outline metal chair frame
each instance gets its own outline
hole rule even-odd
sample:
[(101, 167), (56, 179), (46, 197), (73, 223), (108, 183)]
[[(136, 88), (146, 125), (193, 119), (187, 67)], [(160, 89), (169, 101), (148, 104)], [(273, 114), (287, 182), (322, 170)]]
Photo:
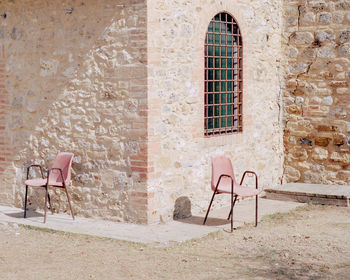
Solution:
[[(217, 191), (221, 180), (223, 177), (227, 177), (231, 179), (231, 194), (230, 192), (231, 198), (231, 205), (229, 214), (227, 219), (228, 221), (231, 217), (231, 232), (233, 232), (233, 209), (235, 205), (238, 196), (239, 195), (234, 193), (234, 184), (235, 180), (232, 176), (225, 174), (221, 174), (219, 178), (214, 191), (208, 208), (206, 214), (205, 218), (203, 222), (203, 225), (205, 225), (213, 201), (216, 194), (221, 194), (221, 193)], [(256, 173), (252, 171), (245, 171), (243, 175), (239, 185), (243, 185), (242, 184), (247, 173), (255, 175), (255, 186), (257, 190), (258, 188), (258, 178)], [(258, 195), (256, 195), (255, 216), (255, 227), (257, 227), (258, 223)]]
[[(50, 186), (64, 189), (66, 194), (69, 206), (73, 220), (75, 219), (72, 209), (69, 195), (67, 189), (63, 174), (63, 172), (61, 168), (52, 168), (48, 170), (46, 184), (38, 187), (44, 187), (45, 189), (45, 194), (44, 215), (44, 223), (46, 223), (47, 206), (47, 202), (49, 202), (50, 209), (53, 215), (53, 210), (52, 208), (50, 196), (48, 192), (48, 187)], [(49, 184), (50, 180), (50, 174), (51, 176), (53, 170), (59, 170), (62, 181), (62, 186), (58, 185), (53, 185)], [(31, 164), (27, 169), (27, 181), (29, 178), (30, 167), (39, 167), (41, 173), (42, 179), (45, 179), (43, 173), (43, 169), (41, 165), (35, 164)], [(27, 204), (28, 187), (31, 185), (26, 185), (25, 192), (24, 214), (24, 218), (26, 218)], [(36, 186), (31, 186), (34, 187)]]

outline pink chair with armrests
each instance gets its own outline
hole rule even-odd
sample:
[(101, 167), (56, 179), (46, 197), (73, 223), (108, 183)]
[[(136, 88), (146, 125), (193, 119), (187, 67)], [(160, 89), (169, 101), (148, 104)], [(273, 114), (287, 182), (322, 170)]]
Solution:
[[(72, 209), (69, 195), (67, 189), (67, 185), (69, 185), (71, 181), (71, 167), (74, 154), (66, 152), (60, 152), (56, 157), (53, 163), (52, 168), (48, 170), (47, 174), (47, 178), (44, 178), (42, 167), (39, 165), (34, 164), (29, 166), (27, 169), (27, 179), (25, 182), (26, 187), (25, 192), (24, 219), (26, 217), (27, 203), (28, 187), (43, 187), (46, 191), (45, 195), (44, 216), (44, 223), (46, 222), (47, 200), (48, 200), (52, 214), (53, 212), (50, 197), (48, 191), (48, 187), (50, 186), (64, 189), (66, 193), (69, 206), (72, 216), (74, 221), (74, 215)], [(41, 174), (42, 178), (29, 179), (29, 175), (31, 167), (39, 167)]]
[[(255, 172), (251, 171), (245, 171), (239, 184), (236, 182), (231, 161), (230, 159), (223, 155), (219, 155), (212, 158), (212, 170), (211, 189), (213, 190), (213, 194), (204, 220), (203, 225), (205, 224), (213, 201), (216, 194), (231, 194), (231, 207), (228, 219), (232, 218), (231, 219), (231, 233), (233, 230), (233, 208), (235, 204), (238, 197), (256, 197), (255, 218), (255, 226), (257, 226), (258, 222), (258, 178)], [(253, 174), (255, 177), (255, 188), (242, 186), (243, 181), (246, 175), (247, 174)]]

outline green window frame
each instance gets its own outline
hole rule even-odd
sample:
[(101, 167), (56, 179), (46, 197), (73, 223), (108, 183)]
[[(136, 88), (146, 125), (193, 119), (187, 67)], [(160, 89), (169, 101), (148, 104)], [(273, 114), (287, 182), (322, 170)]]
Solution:
[(205, 67), (204, 80), (205, 84), (204, 113), (204, 136), (210, 136), (224, 134), (228, 134), (242, 131), (242, 116), (243, 64), (243, 48), (241, 32), (235, 19), (229, 13), (223, 12), (214, 16), (208, 27), (205, 40)]

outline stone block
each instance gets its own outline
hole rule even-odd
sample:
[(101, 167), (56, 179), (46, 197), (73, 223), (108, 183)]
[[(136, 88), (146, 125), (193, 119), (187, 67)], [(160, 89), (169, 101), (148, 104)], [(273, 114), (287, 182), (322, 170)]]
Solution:
[(299, 96), (304, 94), (304, 91), (299, 88), (297, 89), (292, 93), (296, 96)]
[(333, 144), (337, 146), (340, 146), (344, 144), (345, 142), (345, 135), (341, 133), (336, 133), (334, 134), (333, 135)]
[(329, 84), (330, 86), (335, 88), (342, 87), (348, 87), (348, 82), (346, 81), (331, 81)]
[(329, 106), (333, 104), (333, 100), (332, 96), (326, 96), (328, 97), (324, 97), (322, 100), (322, 102), (324, 105), (328, 105)]
[(329, 170), (333, 171), (337, 171), (343, 168), (342, 167), (341, 165), (333, 164), (328, 164), (327, 166), (326, 164), (326, 169)]
[(292, 106), (288, 106), (286, 109), (289, 114), (301, 114), (301, 107), (296, 105), (290, 105)]
[(173, 217), (174, 220), (183, 219), (188, 218), (192, 216), (191, 209), (191, 202), (189, 198), (185, 196), (183, 196), (176, 199), (174, 208)]
[(289, 150), (290, 154), (293, 155), (293, 160), (302, 161), (303, 161), (307, 160), (308, 156), (307, 150), (299, 146), (295, 146)]
[(339, 32), (338, 37), (339, 42), (341, 43), (345, 43), (350, 41), (350, 30), (347, 30)]
[(304, 14), (300, 17), (300, 25), (310, 25), (314, 24), (316, 16), (315, 13), (311, 12), (308, 12)]
[(337, 12), (333, 13), (333, 22), (339, 24), (343, 23), (344, 19), (344, 14), (340, 12)]
[(333, 31), (331, 30), (320, 30), (322, 31), (317, 31), (315, 35), (316, 40), (320, 41), (321, 43), (324, 42), (329, 41), (333, 41), (335, 40), (335, 36)]
[(327, 24), (331, 23), (332, 19), (332, 14), (327, 12), (323, 12), (318, 14), (318, 22), (322, 24)]
[(294, 44), (299, 45), (306, 45), (311, 44), (314, 40), (314, 35), (310, 32), (304, 32), (298, 31), (300, 32), (295, 32), (291, 37), (294, 43)]
[(337, 178), (344, 182), (349, 183), (350, 183), (350, 170), (342, 170), (337, 173)]
[(295, 103), (298, 105), (302, 105), (304, 103), (305, 99), (303, 97), (299, 96), (298, 95), (295, 99)]
[(301, 175), (299, 171), (295, 168), (290, 166), (286, 166), (288, 167), (285, 167), (285, 172), (286, 180), (289, 182), (296, 182), (300, 179)]
[(316, 55), (317, 53), (315, 48), (307, 48), (303, 50), (301, 56), (307, 58), (316, 58)]
[(342, 1), (339, 2), (335, 4), (336, 9), (341, 10), (346, 10), (346, 11), (350, 10), (350, 3), (347, 1), (342, 0)]
[(328, 159), (328, 150), (323, 148), (315, 147), (312, 152), (311, 156), (314, 160), (321, 161)]
[(350, 48), (349, 44), (346, 44), (338, 46), (337, 51), (338, 56), (341, 57), (348, 57), (350, 54)]
[(318, 131), (325, 132), (335, 132), (339, 130), (337, 126), (331, 125), (318, 125), (317, 128)]
[(330, 141), (330, 139), (325, 137), (316, 137), (314, 141), (315, 145), (318, 146), (327, 147)]
[(317, 50), (317, 56), (321, 58), (334, 58), (335, 56), (335, 50), (331, 47), (329, 47), (325, 46), (327, 47), (322, 47)]
[(346, 153), (343, 153), (333, 152), (330, 157), (330, 159), (336, 162), (340, 162), (347, 165), (348, 164), (350, 164), (350, 154)]

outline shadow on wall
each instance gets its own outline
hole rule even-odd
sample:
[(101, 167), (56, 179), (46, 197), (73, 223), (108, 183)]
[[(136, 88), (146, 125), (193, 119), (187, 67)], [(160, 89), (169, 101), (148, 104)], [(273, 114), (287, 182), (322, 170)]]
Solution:
[(188, 218), (192, 216), (191, 211), (191, 203), (190, 199), (186, 196), (182, 196), (182, 197), (177, 198), (175, 202), (173, 215), (173, 219), (176, 220)]
[[(197, 225), (203, 225), (204, 217), (205, 216), (192, 216), (191, 209), (191, 203), (190, 199), (186, 196), (183, 196), (176, 199), (174, 207), (173, 218), (175, 220), (177, 220), (183, 223)], [(208, 217), (207, 221), (206, 226), (220, 226), (225, 225), (230, 223), (230, 221), (226, 219), (212, 217)]]
[[(110, 207), (107, 194), (108, 188), (116, 190), (115, 200), (126, 201), (127, 192), (133, 185), (132, 175), (127, 166), (129, 155), (136, 154), (139, 148), (138, 143), (140, 135), (130, 137), (131, 119), (137, 115), (144, 88), (139, 82), (147, 79), (143, 46), (145, 23), (144, 1), (132, 1), (124, 7), (117, 6), (114, 0), (105, 0), (98, 3), (92, 0), (80, 1), (0, 1), (0, 11), (6, 11), (7, 18), (0, 18), (0, 23), (6, 21), (6, 24), (0, 25), (0, 44), (5, 46), (6, 60), (6, 89), (9, 94), (9, 105), (6, 127), (9, 137), (6, 141), (12, 145), (13, 157), (7, 164), (3, 177), (12, 177), (3, 190), (14, 196), (13, 201), (18, 206), (23, 205), (25, 167), (35, 162), (49, 167), (58, 151), (69, 151), (75, 153), (72, 196), (76, 203), (74, 209), (87, 215), (99, 215), (90, 209), (97, 204), (113, 216), (121, 216), (122, 202)], [(138, 90), (137, 94), (129, 94), (134, 88)], [(103, 185), (108, 181), (109, 185)]]

